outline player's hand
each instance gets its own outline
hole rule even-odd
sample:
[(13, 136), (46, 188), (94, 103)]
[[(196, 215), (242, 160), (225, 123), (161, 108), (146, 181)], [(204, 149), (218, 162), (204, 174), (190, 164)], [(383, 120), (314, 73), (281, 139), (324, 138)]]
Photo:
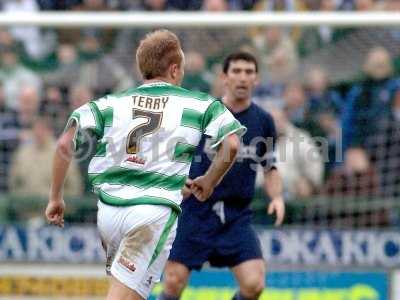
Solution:
[(277, 226), (281, 225), (283, 222), (285, 214), (285, 205), (284, 201), (282, 197), (273, 198), (268, 207), (268, 214), (271, 215), (274, 213), (276, 214), (276, 220), (274, 225)]
[(184, 187), (182, 188), (181, 193), (183, 197), (183, 199), (187, 199), (192, 193), (191, 188), (191, 186), (193, 182), (192, 180), (188, 178), (185, 183)]
[(49, 224), (52, 224), (60, 227), (64, 227), (64, 217), (65, 205), (64, 201), (61, 197), (60, 199), (50, 199), (45, 212), (46, 217)]
[(214, 185), (210, 182), (206, 176), (199, 176), (192, 181), (191, 190), (194, 195), (198, 200), (203, 202), (207, 200), (211, 195), (212, 194), (214, 189)]

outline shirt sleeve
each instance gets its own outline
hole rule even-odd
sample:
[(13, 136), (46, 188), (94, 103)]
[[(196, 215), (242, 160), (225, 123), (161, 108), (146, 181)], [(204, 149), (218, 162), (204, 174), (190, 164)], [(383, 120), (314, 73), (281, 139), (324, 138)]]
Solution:
[(211, 148), (217, 147), (225, 138), (231, 134), (235, 133), (240, 137), (245, 134), (247, 129), (237, 120), (236, 120), (232, 114), (220, 101), (216, 100), (210, 104), (205, 113), (203, 119), (203, 133), (211, 138)]
[(102, 116), (97, 106), (94, 102), (90, 102), (80, 107), (73, 111), (67, 122), (66, 126), (65, 131), (73, 126), (77, 126), (77, 128), (74, 139), (74, 148), (75, 150), (81, 146), (86, 140), (85, 136), (89, 135), (89, 132), (91, 136), (95, 135), (98, 140), (102, 138), (104, 130), (104, 125), (102, 120)]

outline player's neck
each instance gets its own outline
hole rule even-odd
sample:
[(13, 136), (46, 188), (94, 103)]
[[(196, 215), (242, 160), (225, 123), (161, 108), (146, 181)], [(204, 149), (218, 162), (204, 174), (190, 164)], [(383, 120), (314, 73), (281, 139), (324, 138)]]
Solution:
[(246, 99), (235, 99), (228, 96), (223, 96), (222, 99), (222, 101), (227, 108), (229, 108), (230, 111), (234, 113), (239, 113), (247, 109), (251, 104), (251, 100), (250, 98)]
[(143, 81), (143, 84), (160, 83), (168, 83), (174, 85), (176, 85), (175, 81), (172, 80), (172, 79), (165, 77), (157, 77), (155, 78), (154, 78), (146, 80)]

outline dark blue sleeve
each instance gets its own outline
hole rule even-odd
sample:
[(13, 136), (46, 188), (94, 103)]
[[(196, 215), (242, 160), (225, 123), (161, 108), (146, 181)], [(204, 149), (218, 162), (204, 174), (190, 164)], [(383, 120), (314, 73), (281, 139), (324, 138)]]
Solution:
[(276, 167), (275, 144), (276, 144), (277, 136), (275, 124), (273, 119), (271, 115), (267, 112), (261, 110), (261, 121), (263, 125), (264, 137), (266, 141), (262, 146), (262, 156), (263, 158), (260, 163), (264, 168), (269, 169)]

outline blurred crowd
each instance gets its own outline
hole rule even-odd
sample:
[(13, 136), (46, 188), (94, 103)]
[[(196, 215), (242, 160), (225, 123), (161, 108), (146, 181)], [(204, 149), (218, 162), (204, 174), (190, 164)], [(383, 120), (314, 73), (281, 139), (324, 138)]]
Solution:
[[(309, 65), (307, 69), (299, 71), (302, 61), (313, 56), (314, 52), (352, 35), (357, 35), (360, 29), (335, 29), (327, 27), (305, 28), (267, 28), (236, 29), (176, 29), (182, 40), (186, 55), (186, 69), (183, 87), (208, 92), (219, 98), (223, 92), (221, 73), (221, 60), (229, 51), (240, 49), (254, 53), (260, 62), (260, 83), (254, 93), (254, 100), (272, 114), (276, 123), (279, 138), (276, 145), (279, 166), (284, 180), (285, 198), (289, 200), (323, 195), (333, 197), (400, 197), (400, 52), (394, 53), (381, 45), (368, 46), (365, 52), (360, 52), (363, 60), (355, 77), (333, 82), (326, 64)], [(71, 111), (83, 104), (102, 95), (123, 90), (140, 83), (134, 60), (134, 51), (140, 38), (147, 32), (143, 29), (57, 29), (29, 27), (0, 28), (0, 191), (25, 196), (36, 195), (46, 197), (50, 183), (52, 155), (56, 139), (60, 134)], [(215, 0), (204, 1), (154, 0), (135, 1), (75, 0), (55, 1), (45, 0), (1, 1), (3, 11), (80, 9), (90, 11), (123, 9), (142, 10), (193, 9), (217, 10), (240, 9), (295, 10), (350, 10), (397, 9), (400, 1), (346, 0), (219, 1)], [(88, 160), (79, 160), (72, 165), (66, 186), (66, 195), (77, 196), (89, 192), (86, 174)], [(393, 31), (393, 43), (399, 43), (399, 32)]]
[(335, 10), (342, 11), (395, 10), (400, 10), (400, 3), (396, 0), (3, 0), (0, 4), (4, 10), (27, 10), (31, 11), (40, 10), (70, 10), (93, 11), (128, 10), (160, 11), (173, 10), (182, 10), (191, 11), (195, 10), (214, 11), (257, 10), (278, 11), (330, 11)]

